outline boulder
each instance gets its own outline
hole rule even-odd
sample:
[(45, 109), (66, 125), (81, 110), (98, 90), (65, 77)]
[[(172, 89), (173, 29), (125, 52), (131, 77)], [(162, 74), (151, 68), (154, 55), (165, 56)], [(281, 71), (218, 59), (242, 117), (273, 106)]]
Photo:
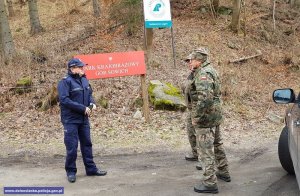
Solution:
[(182, 95), (180, 90), (169, 83), (163, 83), (158, 80), (151, 80), (150, 83), (148, 90), (150, 101), (154, 107), (155, 109), (170, 110), (179, 110), (183, 111), (187, 108), (186, 107), (183, 95)]
[(25, 77), (21, 78), (17, 81), (16, 86), (16, 88), (13, 88), (15, 92), (15, 93), (20, 94), (28, 93), (31, 92), (32, 80), (32, 78), (30, 77)]

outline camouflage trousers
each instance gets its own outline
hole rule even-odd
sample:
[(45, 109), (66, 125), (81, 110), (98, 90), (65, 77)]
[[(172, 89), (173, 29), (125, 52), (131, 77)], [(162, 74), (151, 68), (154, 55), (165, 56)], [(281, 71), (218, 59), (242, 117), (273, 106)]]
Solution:
[(186, 127), (188, 138), (192, 151), (192, 152), (194, 156), (198, 156), (197, 149), (198, 149), (197, 144), (196, 134), (194, 126), (192, 124), (191, 114), (190, 112), (187, 116), (186, 121)]
[(198, 157), (200, 158), (203, 170), (203, 174), (202, 183), (207, 186), (214, 186), (217, 182), (216, 173), (217, 169), (220, 175), (229, 175), (228, 163), (222, 141), (220, 130), (220, 126), (211, 128), (199, 128), (195, 127), (196, 135), (198, 143), (199, 141), (198, 149), (198, 153), (202, 155)]

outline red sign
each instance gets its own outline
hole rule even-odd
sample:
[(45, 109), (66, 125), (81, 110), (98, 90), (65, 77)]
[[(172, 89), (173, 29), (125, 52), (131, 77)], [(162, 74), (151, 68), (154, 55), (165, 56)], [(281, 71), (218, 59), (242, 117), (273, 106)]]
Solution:
[(111, 53), (100, 54), (82, 55), (77, 55), (74, 57), (78, 58), (87, 65), (84, 66), (85, 73), (88, 79), (92, 79), (107, 78), (124, 76), (135, 75), (141, 75), (146, 73), (146, 68), (144, 58), (144, 51), (132, 51), (134, 52)]

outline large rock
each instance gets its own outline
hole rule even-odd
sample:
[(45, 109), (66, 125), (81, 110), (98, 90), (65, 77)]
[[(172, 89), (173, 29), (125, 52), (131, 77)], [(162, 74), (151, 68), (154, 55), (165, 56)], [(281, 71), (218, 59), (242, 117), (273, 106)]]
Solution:
[(186, 108), (184, 98), (179, 89), (173, 86), (172, 84), (168, 83), (163, 83), (158, 80), (152, 80), (149, 85), (148, 92), (150, 97), (150, 101), (153, 105), (155, 109), (175, 110), (179, 110), (184, 111)]
[(15, 93), (20, 94), (27, 93), (31, 92), (32, 80), (32, 78), (28, 76), (29, 77), (25, 77), (21, 78), (17, 81), (16, 88), (13, 89), (15, 89)]

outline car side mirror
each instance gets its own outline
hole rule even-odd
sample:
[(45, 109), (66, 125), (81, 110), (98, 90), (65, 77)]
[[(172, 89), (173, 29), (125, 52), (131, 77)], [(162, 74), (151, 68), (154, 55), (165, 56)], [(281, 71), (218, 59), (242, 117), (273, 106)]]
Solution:
[(293, 90), (294, 89), (286, 88), (284, 89), (278, 89), (273, 92), (273, 100), (275, 103), (282, 104), (286, 104), (295, 102), (295, 94)]

